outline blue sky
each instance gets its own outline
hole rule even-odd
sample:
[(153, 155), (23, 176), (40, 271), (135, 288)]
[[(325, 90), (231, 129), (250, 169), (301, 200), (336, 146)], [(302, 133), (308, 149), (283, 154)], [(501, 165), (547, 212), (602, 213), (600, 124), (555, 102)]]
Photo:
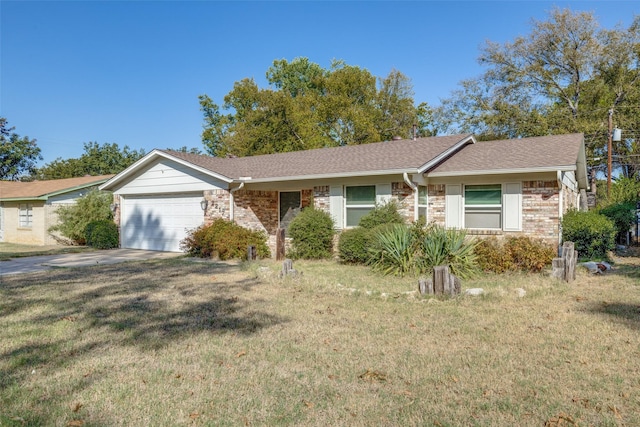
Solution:
[(275, 59), (306, 57), (326, 68), (334, 58), (368, 69), (372, 74), (383, 78), (395, 67), (413, 80), (416, 104), (423, 101), (436, 105), (456, 88), (459, 81), (482, 73), (476, 61), (484, 41), (504, 42), (529, 33), (531, 20), (545, 20), (553, 6), (594, 12), (603, 27), (627, 26), (640, 10), (639, 1), (496, 1), (328, 2), (109, 1), (1, 1), (0, 6), (0, 112), (19, 135), (37, 139), (43, 155), (42, 165), (60, 157), (64, 159), (81, 156), (84, 142), (112, 143), (149, 152), (154, 148), (201, 147), (202, 115), (199, 110), (198, 95), (207, 94), (219, 105), (237, 80), (252, 76), (261, 87), (266, 87), (265, 72)]

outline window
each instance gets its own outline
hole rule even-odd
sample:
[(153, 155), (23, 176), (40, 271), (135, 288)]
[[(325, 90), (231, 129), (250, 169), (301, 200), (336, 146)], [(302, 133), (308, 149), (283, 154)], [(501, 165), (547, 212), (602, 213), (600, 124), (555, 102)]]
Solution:
[(464, 212), (465, 228), (474, 229), (501, 229), (502, 225), (502, 191), (500, 183), (495, 185), (467, 185), (464, 189)]
[(296, 191), (294, 192), (279, 192), (279, 213), (280, 227), (285, 229), (285, 234), (291, 221), (301, 210), (301, 191)]
[(428, 194), (426, 186), (418, 186), (418, 218), (426, 218), (427, 214), (428, 200)]
[(376, 185), (370, 185), (368, 186), (346, 186), (346, 227), (356, 227), (362, 217), (375, 208), (376, 200)]
[(20, 204), (19, 209), (19, 226), (27, 228), (32, 227), (32, 215), (33, 217), (32, 208), (32, 204)]

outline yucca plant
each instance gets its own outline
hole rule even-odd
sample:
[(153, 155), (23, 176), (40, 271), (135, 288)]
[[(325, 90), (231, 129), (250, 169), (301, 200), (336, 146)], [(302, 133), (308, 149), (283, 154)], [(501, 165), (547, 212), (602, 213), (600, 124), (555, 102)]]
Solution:
[(452, 273), (461, 278), (467, 278), (473, 276), (478, 270), (474, 249), (477, 244), (476, 240), (467, 238), (465, 230), (451, 229), (447, 229), (438, 225), (430, 225), (425, 236), (421, 241), (416, 256), (416, 264), (417, 272), (421, 274), (430, 274), (435, 266), (448, 265)]
[(393, 224), (381, 227), (377, 230), (374, 230), (374, 236), (375, 244), (371, 251), (371, 263), (373, 268), (381, 272), (386, 275), (390, 274), (403, 276), (414, 271), (415, 267), (415, 260), (414, 256), (415, 250), (413, 243), (412, 233), (409, 227), (403, 224)]

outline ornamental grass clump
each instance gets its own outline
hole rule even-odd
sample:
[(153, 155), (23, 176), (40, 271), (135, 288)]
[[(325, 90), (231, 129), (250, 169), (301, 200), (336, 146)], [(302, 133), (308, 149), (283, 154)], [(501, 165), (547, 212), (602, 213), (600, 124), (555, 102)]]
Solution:
[(427, 227), (426, 234), (419, 242), (417, 259), (418, 265), (418, 270), (420, 274), (431, 274), (435, 266), (448, 265), (452, 273), (461, 278), (468, 278), (474, 276), (478, 270), (476, 259), (475, 248), (477, 244), (477, 240), (468, 238), (465, 230), (455, 229), (449, 229), (435, 224)]

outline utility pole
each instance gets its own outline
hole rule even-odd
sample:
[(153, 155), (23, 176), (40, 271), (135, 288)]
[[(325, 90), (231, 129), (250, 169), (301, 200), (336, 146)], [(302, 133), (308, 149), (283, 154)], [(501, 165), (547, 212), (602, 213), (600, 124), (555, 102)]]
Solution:
[(613, 109), (608, 110), (608, 164), (607, 187), (607, 196), (610, 196), (611, 189), (612, 173), (612, 148), (613, 126)]

